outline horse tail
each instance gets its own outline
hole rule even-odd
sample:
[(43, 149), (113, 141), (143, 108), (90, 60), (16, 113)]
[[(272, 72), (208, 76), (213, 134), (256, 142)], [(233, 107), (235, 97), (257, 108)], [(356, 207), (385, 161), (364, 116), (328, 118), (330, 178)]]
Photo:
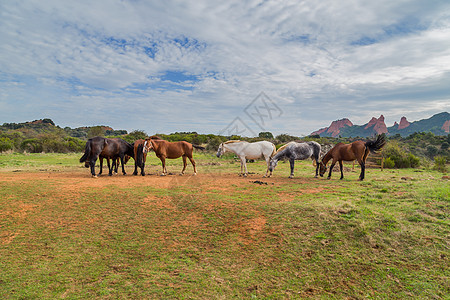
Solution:
[(376, 153), (384, 147), (386, 143), (386, 139), (384, 134), (382, 134), (377, 136), (377, 139), (373, 140), (370, 140), (365, 143), (366, 149), (367, 149), (372, 153)]
[(200, 146), (198, 145), (192, 144), (193, 147), (199, 150), (205, 150), (205, 147)]
[(80, 159), (80, 163), (87, 161), (88, 157), (89, 158), (91, 150), (91, 144), (92, 142), (90, 138), (86, 143), (85, 149), (85, 153), (83, 155)]
[(137, 147), (136, 156), (136, 164), (140, 167), (142, 167), (143, 161), (143, 144), (139, 144)]

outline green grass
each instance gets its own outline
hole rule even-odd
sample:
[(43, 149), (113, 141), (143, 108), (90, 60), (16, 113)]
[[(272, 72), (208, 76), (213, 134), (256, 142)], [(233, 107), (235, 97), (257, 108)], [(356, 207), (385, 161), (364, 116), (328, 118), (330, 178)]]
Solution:
[[(214, 156), (195, 153), (200, 174), (209, 174), (203, 178), (171, 176), (164, 178), (156, 176), (161, 170), (158, 160), (152, 156), (147, 163), (148, 177), (119, 176), (90, 179), (88, 170), (78, 163), (79, 154), (0, 155), (0, 295), (2, 299), (41, 298), (111, 298), (218, 299), (241, 298), (270, 299), (293, 298), (339, 299), (346, 298), (391, 299), (448, 299), (450, 282), (449, 247), (449, 184), (437, 171), (367, 169), (365, 182), (358, 182), (359, 170), (344, 173), (345, 179), (340, 181), (338, 171), (330, 180), (313, 178), (314, 169), (309, 161), (297, 162), (294, 179), (287, 179), (290, 164), (280, 162), (272, 179), (262, 179), (265, 169), (264, 162), (248, 163), (249, 171), (255, 173), (246, 178), (237, 176), (240, 165), (231, 158), (218, 159)], [(182, 164), (180, 159), (169, 161), (168, 170), (178, 175)], [(57, 174), (48, 179), (32, 176), (25, 180), (27, 172)], [(168, 179), (168, 185), (157, 185), (159, 181)], [(126, 170), (132, 174), (132, 160)], [(254, 184), (255, 179), (269, 184)], [(19, 180), (9, 180), (20, 174)], [(189, 164), (187, 174), (193, 173)], [(74, 175), (60, 177), (61, 173)], [(414, 180), (401, 180), (406, 176)]]

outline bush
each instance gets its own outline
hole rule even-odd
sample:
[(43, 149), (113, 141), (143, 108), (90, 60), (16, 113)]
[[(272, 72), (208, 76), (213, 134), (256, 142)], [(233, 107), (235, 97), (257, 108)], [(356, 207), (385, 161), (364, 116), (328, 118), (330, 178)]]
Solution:
[(12, 142), (9, 138), (3, 137), (1, 138), (0, 139), (0, 152), (8, 151), (9, 150), (13, 149), (13, 140)]
[[(407, 152), (402, 149), (396, 141), (390, 141), (384, 148), (382, 152), (385, 159), (385, 164), (384, 164), (386, 168), (393, 168), (391, 167), (400, 168), (417, 168), (420, 164), (420, 159), (412, 154)], [(395, 164), (392, 167), (392, 161)]]
[(395, 167), (395, 163), (394, 160), (393, 160), (389, 157), (387, 157), (384, 162), (384, 168), (393, 168)]
[(447, 160), (446, 157), (442, 156), (436, 156), (434, 159), (435, 164), (433, 168), (439, 171), (444, 173), (448, 171), (447, 170), (446, 164)]

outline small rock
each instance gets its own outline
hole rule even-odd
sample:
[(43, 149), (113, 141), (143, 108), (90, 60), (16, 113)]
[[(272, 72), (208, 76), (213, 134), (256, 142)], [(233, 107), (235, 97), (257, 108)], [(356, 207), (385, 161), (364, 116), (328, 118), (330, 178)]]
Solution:
[(450, 180), (450, 176), (446, 175), (442, 176), (442, 179)]
[(413, 178), (411, 177), (404, 176), (406, 177), (401, 177), (401, 179), (406, 181), (407, 180), (413, 180)]

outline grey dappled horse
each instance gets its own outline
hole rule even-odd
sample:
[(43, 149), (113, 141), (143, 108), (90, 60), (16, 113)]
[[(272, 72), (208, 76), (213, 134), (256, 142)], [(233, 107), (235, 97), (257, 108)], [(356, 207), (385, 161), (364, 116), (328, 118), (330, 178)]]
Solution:
[(294, 168), (295, 160), (303, 160), (309, 158), (313, 159), (316, 164), (316, 172), (315, 177), (319, 176), (318, 175), (319, 163), (319, 159), (321, 147), (317, 142), (312, 141), (310, 142), (301, 142), (303, 143), (295, 142), (290, 142), (278, 149), (278, 150), (272, 157), (270, 161), (269, 167), (269, 171), (272, 172), (275, 168), (279, 160), (284, 159), (288, 159), (290, 163), (291, 173), (289, 178), (293, 178), (294, 174)]

